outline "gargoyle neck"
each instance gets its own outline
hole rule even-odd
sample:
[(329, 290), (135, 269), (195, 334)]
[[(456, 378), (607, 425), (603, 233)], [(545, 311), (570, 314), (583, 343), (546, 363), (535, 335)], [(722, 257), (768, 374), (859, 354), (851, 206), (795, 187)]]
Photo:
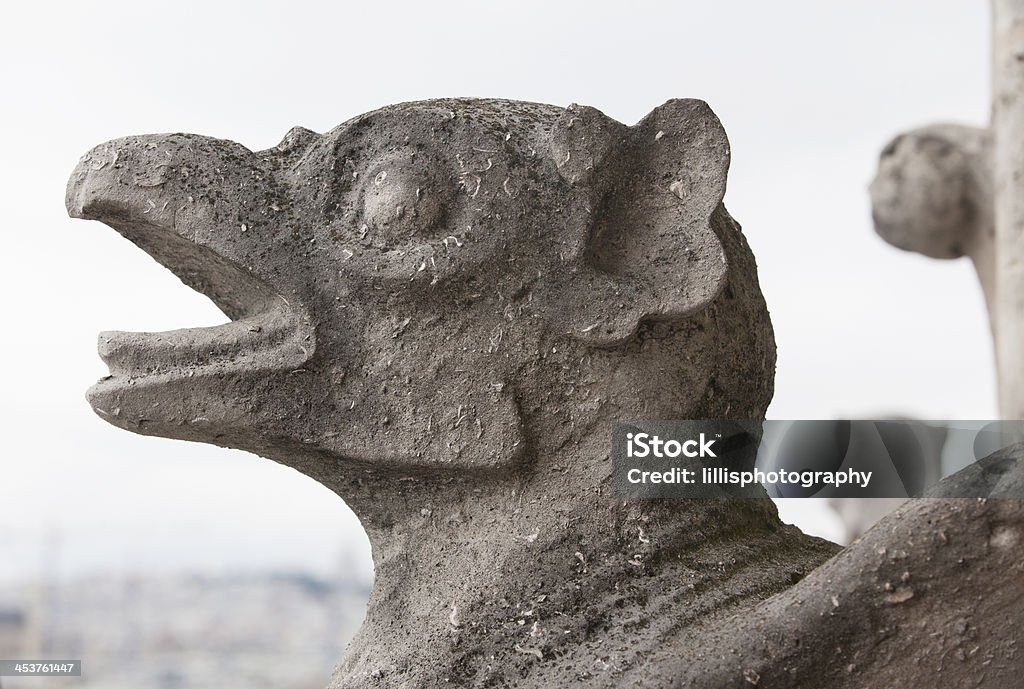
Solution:
[[(674, 606), (672, 614), (685, 626), (688, 610), (714, 611), (718, 597), (711, 591), (726, 571), (732, 588), (729, 600), (758, 599), (793, 582), (811, 565), (796, 557), (790, 570), (778, 566), (767, 574), (757, 564), (786, 550), (778, 544), (790, 538), (768, 500), (720, 501), (624, 502), (611, 494), (608, 482), (594, 479), (602, 471), (576, 457), (546, 462), (527, 477), (512, 478), (467, 490), (424, 494), (419, 504), (405, 504), (392, 513), (403, 517), (367, 525), (374, 551), (375, 581), (365, 622), (338, 669), (331, 687), (386, 687), (461, 686), (513, 667), (526, 672), (587, 642), (596, 625), (618, 625), (649, 604), (647, 590), (655, 579), (684, 599), (705, 601), (696, 607)], [(507, 658), (495, 666), (490, 656)]]

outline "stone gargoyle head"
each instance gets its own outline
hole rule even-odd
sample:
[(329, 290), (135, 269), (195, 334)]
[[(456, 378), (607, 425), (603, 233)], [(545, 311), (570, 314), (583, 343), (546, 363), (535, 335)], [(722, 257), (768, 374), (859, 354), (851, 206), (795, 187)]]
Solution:
[[(295, 128), (273, 149), (255, 152), (235, 143), (186, 134), (129, 137), (101, 145), (81, 158), (65, 198), (71, 216), (102, 220), (215, 302), (231, 320), (226, 325), (161, 333), (103, 333), (99, 349), (111, 372), (88, 392), (91, 405), (110, 423), (137, 432), (245, 449), (295, 468), (336, 491), (360, 517), (373, 547), (375, 579), (365, 621), (331, 679), (331, 687), (804, 687), (1009, 686), (1024, 672), (1024, 652), (1008, 643), (1021, 618), (1024, 508), (1017, 502), (913, 501), (830, 561), (837, 548), (781, 523), (769, 499), (623, 500), (610, 494), (610, 423), (630, 419), (762, 419), (772, 392), (776, 348), (750, 250), (723, 205), (730, 149), (719, 121), (700, 100), (671, 100), (630, 128), (589, 107), (560, 107), (496, 100), (437, 100), (388, 107), (351, 120), (323, 135)], [(991, 580), (984, 602), (957, 592)]]
[(72, 216), (104, 221), (211, 299), (232, 319), (224, 326), (157, 333), (103, 332), (99, 350), (111, 373), (88, 393), (92, 406), (110, 422), (133, 431), (243, 448), (313, 472), (313, 455), (368, 468), (493, 471), (511, 469), (533, 443), (556, 444), (602, 420), (634, 416), (670, 418), (721, 415), (760, 417), (770, 398), (774, 354), (769, 321), (749, 268), (752, 259), (721, 207), (729, 159), (729, 145), (719, 121), (703, 102), (678, 100), (657, 108), (635, 127), (627, 127), (588, 107), (559, 107), (503, 101), (439, 100), (390, 107), (360, 116), (323, 135), (296, 128), (275, 148), (254, 153), (233, 142), (182, 134), (130, 137), (100, 145), (83, 157), (68, 186), (67, 205)]

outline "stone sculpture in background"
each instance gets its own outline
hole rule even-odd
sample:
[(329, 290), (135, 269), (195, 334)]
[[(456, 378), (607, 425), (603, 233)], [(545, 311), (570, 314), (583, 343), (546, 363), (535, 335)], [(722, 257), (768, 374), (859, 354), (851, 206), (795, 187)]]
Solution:
[(100, 220), (116, 229), (222, 308), (232, 321), (222, 326), (152, 334), (104, 333), (99, 346), (111, 374), (89, 391), (90, 403), (107, 421), (131, 431), (245, 449), (302, 471), (339, 494), (360, 517), (372, 544), (376, 575), (365, 621), (332, 678), (330, 687), (654, 687), (681, 686), (747, 687), (1010, 686), (1024, 671), (1024, 655), (1016, 645), (1024, 603), (1024, 506), (1012, 500), (912, 500), (845, 551), (781, 523), (770, 499), (624, 500), (610, 495), (610, 425), (620, 418), (762, 419), (773, 390), (775, 344), (752, 255), (723, 203), (730, 149), (719, 121), (702, 101), (670, 101), (630, 128), (589, 107), (561, 107), (494, 100), (436, 100), (382, 108), (321, 135), (295, 128), (276, 148), (255, 152), (230, 142), (183, 134), (123, 138), (100, 146), (84, 156), (68, 184), (67, 205), (72, 216)]
[[(993, 101), (991, 126), (984, 128), (945, 124), (921, 127), (897, 136), (881, 153), (877, 174), (870, 187), (875, 229), (889, 244), (934, 258), (951, 259), (967, 256), (972, 260), (984, 294), (996, 356), (1000, 416), (1005, 419), (1024, 419), (1024, 356), (1020, 346), (1024, 331), (1024, 195), (1020, 192), (1024, 172), (1024, 95), (1024, 62), (1020, 59), (1021, 39), (1024, 34), (1024, 0), (993, 0)], [(872, 506), (848, 504), (839, 512), (849, 531), (874, 516), (857, 512), (882, 508), (882, 502)]]
[(878, 234), (895, 247), (940, 259), (952, 259), (968, 256), (974, 263), (986, 300), (993, 329), (997, 320), (995, 294), (996, 285), (991, 133), (986, 129), (948, 124), (923, 127), (898, 136), (882, 151), (877, 174), (870, 187), (874, 224)]
[(946, 124), (919, 128), (897, 137), (882, 152), (877, 175), (870, 188), (876, 231), (892, 245), (936, 258), (956, 258), (966, 255), (974, 262), (986, 299), (995, 347), (1000, 416), (1005, 419), (1024, 419), (1024, 264), (1024, 58), (1024, 0), (992, 0), (993, 39), (992, 120), (988, 128), (980, 128)]
[[(943, 477), (942, 456), (947, 434), (945, 427), (903, 419), (899, 419), (916, 440), (913, 452), (903, 454), (908, 461), (904, 471), (913, 474), (914, 482), (908, 494), (919, 495), (928, 487), (938, 482)], [(881, 519), (906, 501), (907, 497), (892, 497), (877, 483), (871, 487), (879, 491), (873, 495), (867, 490), (866, 497), (848, 498), (830, 497), (827, 502), (846, 528), (842, 543), (849, 543), (863, 534)], [(1011, 445), (1012, 440), (1001, 443), (997, 449)], [(904, 453), (891, 453), (890, 456), (899, 456)]]

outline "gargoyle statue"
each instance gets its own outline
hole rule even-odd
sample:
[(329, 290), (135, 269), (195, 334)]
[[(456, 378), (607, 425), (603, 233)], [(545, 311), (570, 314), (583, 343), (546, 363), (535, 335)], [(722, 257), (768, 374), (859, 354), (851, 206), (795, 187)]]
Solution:
[[(1024, 506), (1010, 499), (914, 499), (845, 550), (782, 524), (770, 499), (621, 500), (610, 493), (610, 427), (619, 419), (762, 419), (773, 392), (775, 342), (751, 252), (723, 204), (730, 150), (722, 125), (703, 101), (670, 100), (630, 128), (589, 107), (456, 99), (401, 104), (359, 116), (322, 135), (296, 127), (273, 149), (255, 152), (235, 143), (187, 134), (135, 136), (104, 143), (85, 155), (71, 177), (66, 198), (70, 215), (108, 224), (210, 299), (232, 320), (223, 326), (158, 333), (103, 332), (98, 348), (111, 373), (89, 391), (89, 401), (104, 420), (134, 432), (244, 449), (298, 470), (334, 490), (359, 515), (372, 543), (376, 576), (364, 624), (336, 669), (329, 687), (911, 687), (1018, 687), (1024, 674)], [(1007, 481), (1021, 479), (1014, 456), (991, 459)]]

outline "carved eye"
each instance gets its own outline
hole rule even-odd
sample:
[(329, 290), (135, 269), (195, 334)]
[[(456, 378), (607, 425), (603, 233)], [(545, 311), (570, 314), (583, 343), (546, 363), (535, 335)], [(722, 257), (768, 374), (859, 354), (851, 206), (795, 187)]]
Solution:
[(364, 220), (370, 228), (383, 231), (388, 237), (396, 238), (431, 232), (443, 222), (448, 199), (439, 185), (426, 174), (418, 174), (388, 166), (392, 169), (378, 169), (369, 179), (364, 192)]

